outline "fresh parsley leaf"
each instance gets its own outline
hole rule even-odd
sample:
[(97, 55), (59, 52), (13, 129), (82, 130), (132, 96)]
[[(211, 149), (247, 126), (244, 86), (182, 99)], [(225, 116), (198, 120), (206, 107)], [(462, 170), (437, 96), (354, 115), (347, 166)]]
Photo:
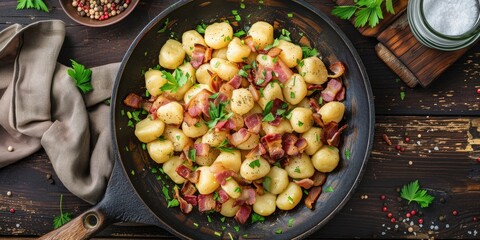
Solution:
[(196, 158), (196, 150), (197, 149), (193, 148), (189, 150), (188, 153), (188, 158), (193, 162), (195, 162)]
[(351, 154), (350, 150), (348, 149), (346, 149), (345, 152), (345, 156), (347, 160), (350, 160)]
[(262, 120), (264, 122), (270, 122), (275, 120), (275, 118), (272, 113), (268, 113)]
[(168, 91), (172, 93), (174, 93), (178, 91), (181, 87), (185, 85), (190, 77), (189, 73), (184, 73), (181, 69), (178, 68), (174, 71), (173, 76), (170, 72), (164, 71), (166, 70), (161, 71), (164, 78), (167, 79), (167, 83), (164, 84), (160, 89), (163, 91)]
[(49, 11), (49, 10), (45, 3), (41, 0), (18, 0), (18, 3), (16, 9), (18, 10), (25, 9), (25, 8), (29, 9), (33, 8), (40, 11), (40, 10), (48, 13)]
[(299, 173), (301, 173), (301, 171), (299, 167), (297, 166), (294, 170), (294, 172)]
[(400, 91), (400, 96), (401, 100), (405, 100), (404, 99), (406, 95), (404, 91), (402, 91), (401, 93)]
[(202, 34), (206, 33), (205, 32), (205, 30), (208, 26), (207, 24), (203, 23), (202, 23), (198, 25), (197, 24), (196, 31)]
[(261, 164), (260, 163), (259, 159), (257, 159), (253, 161), (248, 164), (252, 169), (256, 167), (260, 167)]
[(169, 194), (169, 191), (167, 187), (165, 186), (162, 187), (162, 192), (166, 200), (170, 200), (171, 198)]
[(234, 192), (241, 193), (241, 188), (240, 187), (236, 187), (234, 191)]
[(282, 234), (283, 232), (284, 231), (280, 228), (279, 228), (275, 230), (275, 233), (278, 234)]
[(334, 192), (334, 191), (333, 187), (330, 186), (326, 188), (323, 192)]
[(320, 53), (314, 48), (311, 48), (307, 46), (302, 46), (301, 48), (302, 50), (303, 58), (307, 58), (309, 57), (316, 56)]
[(262, 186), (263, 184), (263, 188), (264, 188), (268, 191), (270, 191), (270, 188), (272, 179), (268, 176), (266, 176), (263, 181)]
[(62, 226), (70, 221), (72, 217), (72, 214), (68, 212), (65, 212), (64, 214), (62, 207), (63, 198), (63, 194), (61, 194), (60, 197), (60, 207), (59, 205), (60, 211), (60, 215), (55, 217), (54, 216), (53, 225), (54, 229), (56, 229)]
[(162, 33), (166, 31), (169, 23), (169, 18), (167, 18), (164, 23), (163, 29), (162, 27), (161, 29), (156, 32), (158, 33)]
[(256, 213), (254, 213), (252, 214), (251, 223), (254, 223), (259, 222), (263, 223), (265, 219), (264, 217)]
[(231, 153), (235, 150), (235, 148), (227, 147), (228, 144), (229, 146), (229, 142), (226, 138), (219, 146), (215, 147), (216, 148), (220, 150), (221, 151)]
[(428, 207), (433, 200), (435, 200), (433, 196), (429, 195), (427, 191), (423, 189), (421, 190), (417, 179), (415, 181), (403, 186), (400, 194), (402, 198), (408, 200), (408, 204), (409, 204), (413, 201), (417, 202), (422, 208)]
[[(272, 44), (268, 45), (264, 48), (265, 51), (270, 50), (270, 49), (278, 46), (279, 44), (279, 40), (276, 38)], [(262, 56), (262, 58), (265, 57), (266, 59), (266, 55)]]
[(288, 196), (288, 201), (290, 204), (294, 204), (293, 198), (290, 196)]
[(294, 218), (290, 218), (288, 221), (288, 227), (292, 227), (294, 222)]
[(292, 41), (290, 37), (290, 33), (291, 34), (288, 30), (284, 29), (282, 29), (281, 33), (281, 37), (280, 35), (279, 40), (283, 40), (291, 42)]
[(239, 30), (241, 31), (237, 31), (235, 34), (234, 32), (234, 36), (239, 38), (247, 34), (246, 33), (244, 30)]
[(273, 100), (270, 100), (265, 106), (263, 113), (263, 116), (265, 116), (269, 113), (270, 113), (273, 106)]
[(216, 126), (219, 121), (229, 120), (228, 119), (234, 114), (232, 113), (228, 113), (226, 109), (227, 104), (228, 106), (228, 101), (222, 101), (224, 102), (219, 102), (217, 107), (213, 102), (209, 102), (210, 106), (209, 110), (210, 120), (206, 123), (209, 128), (212, 129)]
[(76, 85), (84, 94), (89, 92), (93, 90), (93, 87), (91, 83), (91, 76), (92, 72), (90, 69), (86, 69), (84, 65), (78, 63), (74, 60), (71, 59), (72, 64), (72, 68), (67, 70), (68, 75), (74, 80)]
[(393, 6), (393, 0), (357, 0), (354, 5), (337, 6), (333, 9), (331, 13), (336, 16), (342, 19), (350, 19), (355, 15), (354, 26), (357, 27), (363, 27), (368, 23), (371, 28), (375, 27), (383, 18), (382, 5), (385, 1), (385, 7), (388, 13), (395, 14)]
[(167, 208), (175, 207), (179, 206), (179, 201), (177, 199), (173, 199), (169, 201), (167, 205)]

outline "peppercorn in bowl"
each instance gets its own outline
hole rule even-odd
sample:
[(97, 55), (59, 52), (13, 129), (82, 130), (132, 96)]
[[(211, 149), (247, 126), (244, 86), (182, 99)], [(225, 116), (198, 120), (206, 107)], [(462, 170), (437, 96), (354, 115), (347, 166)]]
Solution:
[(60, 0), (60, 4), (65, 12), (71, 19), (80, 24), (91, 27), (102, 27), (114, 24), (120, 21), (129, 15), (138, 4), (139, 0)]

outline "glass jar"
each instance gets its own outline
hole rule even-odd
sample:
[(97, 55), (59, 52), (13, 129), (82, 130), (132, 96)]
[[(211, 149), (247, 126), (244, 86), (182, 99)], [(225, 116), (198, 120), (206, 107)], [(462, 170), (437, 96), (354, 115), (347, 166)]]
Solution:
[[(410, 0), (408, 3), (407, 14), (409, 24), (413, 34), (419, 42), (428, 47), (445, 51), (453, 51), (467, 47), (476, 42), (480, 37), (480, 0), (457, 0), (451, 4), (458, 8), (463, 8), (471, 13), (476, 13), (476, 16), (467, 16), (461, 12), (455, 11), (454, 7), (448, 9), (448, 0)], [(427, 20), (452, 21), (450, 25), (447, 21), (437, 25), (437, 29), (434, 28), (435, 24)], [(469, 21), (468, 26), (460, 26), (462, 31), (458, 32), (458, 24), (463, 20)], [(430, 11), (435, 10), (431, 7), (437, 7), (435, 14), (445, 11), (443, 14), (435, 16)], [(456, 29), (448, 29), (447, 27), (453, 24), (457, 24)], [(460, 6), (465, 3), (474, 4), (471, 6)], [(442, 27), (443, 32), (440, 32), (439, 27)], [(438, 6), (438, 4), (446, 4), (443, 6)], [(457, 31), (453, 34), (449, 33)], [(467, 7), (474, 7), (472, 9)], [(445, 8), (439, 10), (439, 8)]]

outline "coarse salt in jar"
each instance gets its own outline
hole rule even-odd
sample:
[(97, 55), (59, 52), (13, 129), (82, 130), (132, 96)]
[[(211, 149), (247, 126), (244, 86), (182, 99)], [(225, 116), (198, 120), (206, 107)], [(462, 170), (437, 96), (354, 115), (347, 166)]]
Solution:
[(410, 0), (408, 4), (407, 14), (410, 27), (417, 40), (426, 46), (432, 48), (445, 51), (452, 51), (467, 47), (476, 42), (480, 37), (480, 0)]

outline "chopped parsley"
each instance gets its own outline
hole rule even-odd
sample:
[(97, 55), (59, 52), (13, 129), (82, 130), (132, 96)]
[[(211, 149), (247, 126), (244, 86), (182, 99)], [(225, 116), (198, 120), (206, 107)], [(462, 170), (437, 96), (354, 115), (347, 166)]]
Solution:
[(167, 29), (167, 27), (169, 23), (169, 18), (167, 18), (164, 23), (164, 25), (161, 29), (156, 32), (158, 33), (164, 33)]
[(167, 187), (165, 186), (162, 187), (162, 192), (166, 200), (170, 200), (171, 198), (169, 194), (169, 191)]
[(275, 120), (275, 118), (272, 113), (268, 113), (262, 120), (264, 122), (270, 122)]
[(263, 223), (265, 219), (264, 217), (256, 213), (254, 213), (252, 214), (251, 223), (254, 223), (259, 222)]
[(189, 150), (188, 153), (188, 158), (193, 162), (195, 162), (196, 158), (196, 150), (197, 149), (193, 148)]
[(290, 92), (290, 98), (294, 99), (295, 97), (295, 92)]
[(241, 77), (246, 77), (244, 78), (248, 77), (248, 73), (243, 69), (240, 69), (238, 73)]
[(268, 191), (270, 191), (270, 188), (272, 179), (268, 176), (266, 176), (266, 178), (265, 176), (262, 184), (264, 189), (265, 188)]
[(281, 30), (281, 36), (280, 34), (279, 40), (284, 40), (290, 42), (292, 41), (290, 37), (290, 33), (291, 34), (288, 30), (284, 29)]
[(210, 120), (206, 122), (207, 126), (211, 129), (212, 129), (216, 126), (219, 121), (224, 121), (229, 119), (233, 114), (234, 113), (228, 113), (226, 109), (227, 104), (228, 106), (228, 101), (222, 101), (224, 102), (219, 102), (217, 107), (213, 102), (209, 102), (210, 106), (209, 110)]
[(316, 56), (320, 53), (314, 48), (311, 48), (307, 46), (302, 46), (301, 48), (302, 50), (303, 58), (307, 58), (309, 57)]
[(349, 149), (346, 149), (345, 152), (345, 156), (347, 160), (350, 160), (351, 153)]
[(290, 204), (294, 204), (293, 198), (290, 196), (288, 196), (288, 201)]
[(249, 165), (252, 169), (256, 167), (260, 167), (261, 165), (259, 159), (257, 159), (249, 163)]
[(294, 218), (290, 218), (288, 221), (288, 227), (292, 227), (294, 222)]
[(241, 192), (241, 188), (240, 187), (236, 187), (238, 188), (235, 188), (234, 192), (240, 193)]
[(328, 187), (323, 191), (326, 192), (334, 192), (334, 191), (333, 187), (330, 186)]
[(283, 232), (284, 231), (280, 228), (279, 228), (275, 230), (275, 233), (278, 234), (282, 234)]
[(227, 139), (223, 139), (225, 140), (218, 146), (214, 148), (216, 148), (220, 150), (221, 151), (231, 153), (235, 150), (235, 148), (227, 147), (228, 144), (229, 146), (229, 141)]
[(167, 208), (175, 207), (179, 206), (179, 201), (177, 199), (173, 199), (169, 201), (167, 205)]
[(187, 83), (188, 79), (190, 78), (190, 74), (186, 73), (184, 74), (182, 70), (178, 68), (174, 71), (173, 76), (171, 73), (164, 70), (162, 71), (162, 75), (167, 81), (160, 89), (163, 91), (171, 91), (169, 92), (174, 93), (176, 92)]
[(400, 97), (402, 101), (403, 101), (406, 95), (404, 91), (401, 91), (400, 93)]
[[(264, 49), (265, 51), (266, 49), (266, 51), (270, 49), (278, 46), (279, 44), (279, 39), (275, 39), (273, 43), (269, 45), (267, 45)], [(266, 55), (264, 55), (265, 57), (265, 59), (263, 59), (263, 55), (262, 58), (263, 60), (266, 60)]]
[(196, 30), (198, 32), (201, 34), (204, 34), (206, 29), (208, 26), (208, 25), (204, 23), (200, 23), (202, 24), (197, 25)]
[(300, 121), (298, 121), (298, 126), (300, 127), (304, 125), (304, 123)]
[(294, 14), (293, 13), (289, 13), (286, 15), (290, 18), (293, 18)]
[(299, 167), (297, 166), (294, 171), (294, 172), (299, 173), (301, 173), (301, 171)]

